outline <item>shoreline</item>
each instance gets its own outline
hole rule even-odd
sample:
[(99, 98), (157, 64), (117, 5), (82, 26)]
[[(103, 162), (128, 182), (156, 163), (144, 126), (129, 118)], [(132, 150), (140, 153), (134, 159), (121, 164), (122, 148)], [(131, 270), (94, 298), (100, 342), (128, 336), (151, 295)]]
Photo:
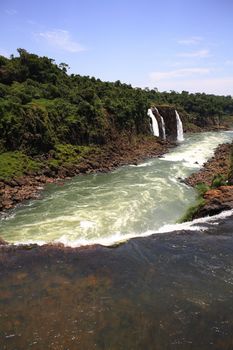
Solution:
[[(40, 195), (46, 185), (52, 183), (62, 184), (66, 180), (78, 175), (110, 172), (122, 166), (133, 164), (134, 166), (147, 159), (160, 157), (178, 144), (176, 141), (169, 141), (158, 138), (151, 135), (140, 135), (136, 136), (124, 135), (119, 135), (115, 139), (107, 144), (100, 146), (98, 150), (94, 148), (90, 152), (71, 162), (62, 163), (62, 165), (57, 166), (45, 164), (40, 170), (34, 172), (30, 171), (20, 176), (13, 176), (7, 179), (0, 178), (0, 216), (25, 201), (32, 199), (40, 199)], [(202, 130), (193, 130), (185, 127), (185, 133), (190, 132), (192, 133), (230, 130), (230, 125), (225, 125), (220, 127), (215, 126), (202, 128)], [(44, 154), (42, 158), (51, 156)]]
[(27, 200), (40, 198), (40, 194), (43, 190), (46, 184), (53, 183), (61, 184), (65, 181), (75, 176), (88, 174), (109, 172), (122, 166), (133, 164), (135, 165), (142, 162), (146, 159), (159, 157), (168, 152), (169, 149), (177, 145), (178, 143), (161, 140), (157, 138), (149, 136), (150, 137), (139, 137), (131, 142), (126, 138), (121, 138), (120, 142), (111, 143), (111, 144), (103, 146), (100, 154), (93, 152), (75, 164), (62, 165), (54, 171), (55, 170), (46, 170), (45, 174), (40, 175), (36, 173), (12, 178), (8, 180), (0, 180), (0, 215), (7, 213), (8, 210)]
[[(127, 144), (128, 148), (122, 147), (117, 149), (118, 152), (111, 153), (111, 155), (105, 152), (104, 164), (99, 158), (97, 167), (97, 160), (95, 156), (82, 161), (73, 174), (73, 168), (70, 175), (60, 177), (56, 176), (52, 177), (33, 175), (13, 179), (12, 184), (7, 181), (2, 188), (0, 183), (0, 196), (2, 192), (6, 200), (6, 207), (0, 213), (0, 217), (8, 214), (10, 209), (12, 209), (24, 201), (31, 199), (40, 199), (40, 194), (43, 190), (45, 185), (50, 183), (63, 184), (63, 182), (75, 176), (89, 174), (106, 172), (111, 171), (119, 167), (132, 164), (137, 164), (147, 159), (159, 157), (177, 145), (177, 143), (164, 141), (150, 137), (149, 139), (140, 140), (134, 147), (129, 147), (129, 143)], [(213, 156), (208, 160), (198, 172), (192, 174), (187, 178), (183, 180), (188, 186), (194, 187), (199, 183), (203, 183), (210, 187), (214, 174), (220, 174), (226, 178), (229, 176), (229, 170), (232, 165), (232, 150), (233, 144), (225, 144), (220, 144), (216, 149)], [(233, 209), (233, 186), (221, 186), (213, 189), (211, 188), (204, 192), (203, 196), (204, 204), (198, 207), (192, 216), (188, 221), (204, 217), (216, 215), (223, 211)], [(62, 243), (46, 243), (39, 245), (36, 243), (20, 243), (17, 245), (4, 241), (0, 236), (0, 247), (13, 247), (13, 249), (31, 249), (35, 247), (48, 247), (52, 246), (56, 249), (75, 248), (67, 246)], [(93, 244), (83, 246), (91, 249), (97, 246), (106, 246), (99, 243), (91, 243)], [(128, 241), (127, 240), (114, 243), (106, 247), (113, 248)], [(76, 250), (81, 247), (75, 247)], [(114, 153), (115, 157), (111, 157)]]
[(233, 209), (233, 184), (232, 179), (233, 143), (229, 144), (222, 144), (217, 147), (212, 158), (208, 160), (198, 172), (192, 174), (187, 178), (185, 179), (185, 183), (190, 186), (194, 187), (202, 183), (205, 187), (199, 198), (202, 202), (193, 207), (194, 211), (191, 217), (192, 220), (199, 218), (216, 215), (224, 211)]

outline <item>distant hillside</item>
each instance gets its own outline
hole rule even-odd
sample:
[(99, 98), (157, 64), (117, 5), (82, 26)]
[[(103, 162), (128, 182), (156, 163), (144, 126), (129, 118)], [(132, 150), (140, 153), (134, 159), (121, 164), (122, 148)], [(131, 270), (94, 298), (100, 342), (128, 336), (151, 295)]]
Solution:
[(18, 49), (19, 56), (8, 59), (0, 55), (0, 152), (20, 150), (29, 155), (41, 154), (56, 149), (57, 145), (68, 144), (76, 146), (91, 145), (102, 145), (108, 143), (122, 133), (132, 135), (150, 135), (149, 119), (147, 115), (147, 109), (152, 105), (168, 104), (176, 107), (184, 118), (186, 124), (193, 123), (202, 127), (214, 120), (221, 123), (227, 116), (233, 115), (233, 101), (231, 97), (218, 96), (202, 94), (191, 94), (187, 92), (177, 93), (173, 91), (169, 93), (146, 89), (134, 88), (119, 81), (113, 82), (104, 82), (93, 77), (67, 74), (67, 65), (63, 63), (58, 65), (51, 59), (31, 54), (23, 49)]

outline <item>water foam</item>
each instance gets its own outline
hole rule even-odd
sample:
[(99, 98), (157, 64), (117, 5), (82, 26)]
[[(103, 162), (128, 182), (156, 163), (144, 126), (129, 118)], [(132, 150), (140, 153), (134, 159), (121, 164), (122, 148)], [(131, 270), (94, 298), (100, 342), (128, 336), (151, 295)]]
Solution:
[(180, 145), (174, 150), (160, 158), (161, 160), (175, 162), (182, 162), (182, 165), (188, 168), (192, 168), (197, 169), (201, 167), (214, 153), (215, 147), (217, 147), (220, 143), (224, 142), (228, 142), (232, 141), (232, 137), (231, 139), (232, 131), (230, 135), (224, 133), (217, 135), (208, 131), (207, 133), (203, 133), (204, 139), (198, 142), (194, 142), (191, 144), (187, 143), (187, 145)]
[(159, 136), (159, 128), (157, 120), (153, 113), (151, 109), (148, 109), (147, 115), (152, 119), (152, 127), (154, 136), (160, 137)]
[[(180, 231), (188, 231), (192, 232), (195, 231), (199, 231), (203, 232), (208, 230), (209, 226), (218, 225), (220, 221), (224, 219), (233, 215), (233, 209), (231, 210), (224, 211), (219, 214), (213, 216), (209, 216), (184, 223), (170, 224), (163, 225), (162, 227), (157, 230), (149, 230), (140, 234), (123, 234), (118, 232), (108, 237), (99, 237), (94, 239), (90, 239), (80, 238), (72, 241), (69, 239), (69, 235), (64, 235), (50, 243), (58, 244), (60, 243), (67, 247), (75, 248), (83, 246), (88, 246), (98, 244), (98, 245), (109, 246), (126, 242), (130, 239), (134, 238), (147, 237), (154, 235), (163, 233), (163, 234)], [(25, 241), (19, 241), (14, 243), (13, 245), (23, 245), (36, 244), (40, 246), (49, 243), (42, 240), (38, 241), (29, 240)]]
[[(0, 236), (7, 241), (11, 242), (32, 243), (40, 242), (42, 244), (50, 242), (55, 242), (60, 239), (68, 245), (80, 245), (97, 243), (107, 245), (138, 236), (149, 235), (163, 230), (163, 224), (172, 224), (183, 215), (186, 208), (193, 204), (195, 197), (195, 191), (180, 181), (181, 178), (185, 178), (193, 171), (195, 164), (193, 162), (195, 158), (192, 152), (205, 160), (217, 144), (231, 139), (232, 133), (202, 133), (204, 134), (187, 136), (185, 142), (160, 159), (151, 159), (138, 166), (119, 168), (115, 171), (107, 174), (90, 175), (74, 178), (61, 188), (53, 185), (46, 188), (42, 201), (31, 201), (31, 206), (23, 205), (14, 209), (11, 216), (6, 219), (2, 218), (0, 222)], [(178, 225), (166, 226), (165, 231), (175, 229), (179, 229)], [(195, 166), (200, 167), (200, 163)]]
[(175, 110), (177, 125), (177, 141), (179, 142), (184, 141), (183, 130), (183, 125), (179, 115), (177, 111)]

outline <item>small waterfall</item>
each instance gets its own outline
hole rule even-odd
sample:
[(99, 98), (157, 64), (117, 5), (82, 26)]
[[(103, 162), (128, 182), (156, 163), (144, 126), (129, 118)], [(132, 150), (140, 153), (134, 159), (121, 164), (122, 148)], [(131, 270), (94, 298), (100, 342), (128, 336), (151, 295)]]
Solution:
[(160, 115), (162, 127), (163, 137), (164, 140), (166, 140), (165, 124), (163, 117)]
[(160, 117), (162, 129), (162, 134), (163, 134), (162, 136), (165, 141), (166, 139), (165, 124), (163, 117), (161, 115), (156, 107), (153, 107), (153, 108), (156, 112), (159, 117)]
[(148, 109), (147, 115), (152, 119), (152, 127), (154, 136), (160, 137), (159, 136), (159, 128), (157, 120), (153, 113), (151, 109)]
[(182, 141), (184, 140), (183, 131), (183, 127), (182, 122), (179, 115), (177, 111), (175, 110), (177, 125), (177, 141)]

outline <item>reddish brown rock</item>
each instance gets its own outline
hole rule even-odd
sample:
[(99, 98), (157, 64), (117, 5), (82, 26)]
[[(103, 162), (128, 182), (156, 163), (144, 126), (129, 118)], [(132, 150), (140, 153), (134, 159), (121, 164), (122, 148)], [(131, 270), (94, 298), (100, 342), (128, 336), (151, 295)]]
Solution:
[(210, 216), (218, 214), (223, 211), (233, 209), (233, 186), (222, 186), (217, 189), (212, 189), (206, 192), (203, 197), (204, 197), (205, 201), (205, 205), (199, 209), (197, 213), (194, 216), (194, 218), (198, 218), (206, 216)]
[(172, 147), (172, 144), (168, 142), (159, 140), (153, 136), (149, 137), (138, 137), (134, 139), (130, 139), (129, 137), (124, 136), (122, 137), (117, 137), (115, 143), (102, 146), (101, 150), (94, 150), (93, 152), (76, 164), (70, 164), (64, 165), (52, 170), (47, 166), (38, 175), (38, 172), (33, 175), (32, 173), (7, 181), (0, 181), (0, 210), (13, 208), (16, 204), (29, 199), (38, 198), (39, 191), (43, 188), (44, 184), (49, 183), (57, 182), (61, 179), (67, 179), (78, 174), (84, 174), (98, 172), (105, 172), (110, 171), (119, 166), (130, 164), (136, 164), (144, 159), (159, 156), (167, 151), (169, 147)]
[[(191, 186), (195, 186), (199, 183), (204, 183), (210, 186), (211, 185), (215, 175), (220, 175), (227, 180), (229, 177), (231, 167), (232, 145), (228, 144), (224, 144), (219, 146), (216, 150), (214, 155), (209, 161), (205, 163), (202, 169), (198, 172), (193, 174), (184, 181)], [(233, 209), (233, 186), (228, 181), (229, 185), (227, 186), (221, 186), (217, 188), (211, 189), (206, 192), (203, 197), (206, 203), (194, 214), (193, 219), (202, 217), (215, 215), (225, 210)]]
[(9, 244), (0, 237), (0, 246), (2, 245), (6, 245)]
[(193, 174), (186, 179), (185, 182), (190, 185), (193, 186), (197, 185), (199, 183), (204, 183), (208, 185), (211, 185), (214, 175), (221, 175), (225, 178), (227, 179), (228, 177), (231, 164), (231, 160), (232, 146), (231, 144), (222, 144), (217, 148), (213, 157), (203, 165), (203, 168), (198, 172)]

